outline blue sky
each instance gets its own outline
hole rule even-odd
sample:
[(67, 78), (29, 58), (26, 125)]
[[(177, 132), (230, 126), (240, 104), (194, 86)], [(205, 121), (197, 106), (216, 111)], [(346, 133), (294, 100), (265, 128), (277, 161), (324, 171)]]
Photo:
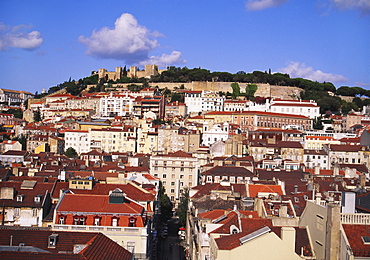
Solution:
[(157, 64), (161, 69), (169, 65), (192, 68), (199, 67), (215, 71), (226, 71), (232, 73), (239, 71), (251, 72), (256, 70), (288, 73), (292, 77), (300, 77), (321, 82), (326, 81), (332, 82), (336, 87), (345, 86), (358, 86), (370, 90), (370, 0), (248, 0), (244, 1), (232, 0), (196, 0), (176, 0), (168, 1), (160, 0), (110, 1), (58, 0), (0, 0), (0, 88), (28, 91), (34, 93), (49, 88), (72, 78), (76, 80), (90, 75), (91, 71), (103, 68), (113, 72), (117, 66), (129, 66), (136, 65), (143, 69), (143, 64)]

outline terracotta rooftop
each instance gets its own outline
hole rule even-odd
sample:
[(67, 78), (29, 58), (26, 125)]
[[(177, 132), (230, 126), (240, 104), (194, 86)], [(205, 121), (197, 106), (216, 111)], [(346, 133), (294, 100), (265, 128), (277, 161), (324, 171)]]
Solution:
[[(56, 232), (43, 230), (13, 229), (1, 229), (0, 245), (9, 245), (9, 238), (12, 237), (12, 243), (16, 246), (22, 244), (46, 251), (46, 253), (39, 252), (11, 251), (0, 251), (0, 258), (3, 259), (80, 259), (93, 260), (116, 259), (131, 260), (132, 254), (124, 248), (112, 240), (101, 233), (79, 232), (70, 232), (60, 231)], [(48, 243), (49, 236), (55, 234), (57, 238), (55, 247), (48, 247)], [(86, 245), (86, 247), (78, 253), (74, 254), (74, 247), (77, 245)]]

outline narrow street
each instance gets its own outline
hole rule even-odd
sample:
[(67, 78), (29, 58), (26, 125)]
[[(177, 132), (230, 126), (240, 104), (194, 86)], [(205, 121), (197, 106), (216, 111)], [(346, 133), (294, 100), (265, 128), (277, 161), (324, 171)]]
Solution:
[(168, 222), (168, 234), (167, 238), (162, 239), (161, 254), (159, 255), (161, 255), (160, 259), (167, 260), (185, 260), (185, 256), (184, 249), (182, 245), (183, 241), (179, 238), (178, 234), (179, 226), (176, 222), (177, 219), (173, 218)]

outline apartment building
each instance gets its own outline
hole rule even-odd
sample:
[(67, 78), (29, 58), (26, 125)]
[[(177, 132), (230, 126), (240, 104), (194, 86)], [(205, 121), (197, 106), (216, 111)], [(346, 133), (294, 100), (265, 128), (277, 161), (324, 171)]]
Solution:
[(65, 149), (67, 149), (71, 147), (75, 149), (78, 154), (90, 152), (90, 148), (89, 131), (77, 130), (67, 130), (63, 133), (65, 134), (64, 138), (65, 142)]
[(319, 136), (309, 135), (305, 135), (304, 139), (304, 148), (307, 149), (318, 149), (318, 150), (322, 149), (324, 143), (325, 144), (329, 145), (332, 144), (340, 144), (342, 143), (338, 140), (335, 140), (334, 137), (330, 136)]
[(114, 94), (111, 92), (109, 96), (107, 96), (100, 98), (98, 114), (103, 117), (107, 117), (122, 116), (132, 115), (133, 111), (133, 105), (135, 98), (131, 96), (130, 96), (127, 91), (125, 94)]
[(19, 102), (23, 103), (26, 100), (34, 97), (34, 94), (30, 93), (31, 92), (21, 91), (12, 90), (1, 88), (0, 89), (0, 102), (8, 102), (9, 104), (12, 103)]
[(162, 149), (160, 151), (164, 153), (180, 151), (189, 152), (194, 152), (199, 148), (201, 135), (199, 131), (195, 130), (190, 130), (186, 128), (176, 125), (163, 125), (158, 128), (158, 149)]
[(167, 194), (173, 203), (178, 203), (181, 194), (184, 190), (185, 186), (189, 188), (198, 184), (198, 159), (191, 154), (182, 151), (178, 151), (172, 153), (155, 155), (150, 158), (150, 174), (161, 179), (163, 187), (165, 188)]
[(320, 116), (320, 108), (314, 100), (288, 100), (276, 99), (272, 99), (270, 105), (269, 112), (278, 113), (283, 113), (295, 115), (299, 115), (308, 117), (312, 119), (316, 118)]
[(223, 111), (223, 109), (225, 98), (224, 96), (221, 96), (216, 93), (208, 91), (186, 91), (184, 92), (185, 96), (185, 98), (184, 102), (188, 108), (188, 113), (191, 115), (198, 114), (199, 112), (216, 111)]
[(114, 128), (92, 129), (89, 131), (90, 149), (94, 149), (108, 153), (115, 152), (132, 152), (132, 153), (136, 152), (136, 148), (137, 132), (136, 127), (127, 125), (119, 128)]

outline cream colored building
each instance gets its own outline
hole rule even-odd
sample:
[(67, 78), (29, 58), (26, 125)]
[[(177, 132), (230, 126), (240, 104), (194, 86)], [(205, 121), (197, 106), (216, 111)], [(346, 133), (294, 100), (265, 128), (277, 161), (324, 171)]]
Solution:
[(342, 117), (343, 128), (348, 131), (352, 127), (356, 125), (360, 125), (361, 124), (361, 120), (362, 116), (360, 115), (353, 114), (349, 114), (347, 115)]
[(304, 138), (304, 149), (313, 149), (318, 150), (322, 149), (324, 143), (325, 144), (329, 145), (332, 144), (340, 144), (340, 141), (335, 139), (331, 136), (319, 136), (309, 135), (305, 135)]
[(103, 151), (107, 153), (116, 152), (132, 152), (132, 153), (136, 152), (136, 142), (137, 138), (136, 127), (132, 126), (126, 126), (118, 128), (94, 129), (89, 130), (90, 150), (96, 149), (100, 151)]
[[(282, 228), (282, 239), (279, 237), (267, 227), (264, 227), (256, 231), (234, 240), (238, 242), (237, 246), (233, 248), (227, 243), (231, 243), (230, 237), (226, 237), (223, 239), (215, 234), (211, 235), (210, 246), (210, 250), (211, 254), (210, 259), (215, 260), (221, 260), (250, 259), (267, 260), (276, 259), (303, 260), (300, 256), (294, 252), (295, 238), (295, 231), (292, 227)], [(229, 235), (232, 236), (240, 236), (239, 234)]]
[(168, 195), (172, 202), (178, 203), (181, 194), (184, 190), (185, 186), (189, 188), (193, 186), (198, 185), (198, 159), (190, 153), (186, 153), (182, 151), (179, 151), (172, 153), (155, 155), (150, 158), (150, 172), (153, 176), (161, 179), (162, 184), (165, 189), (166, 194)]
[(191, 130), (175, 125), (163, 125), (158, 128), (158, 151), (165, 153), (180, 151), (189, 152), (195, 152), (199, 148), (200, 140), (200, 131)]
[(70, 98), (65, 100), (65, 108), (69, 110), (77, 109), (81, 109), (99, 111), (100, 105), (100, 98), (103, 96), (93, 95), (87, 95), (80, 97), (76, 97)]
[(151, 154), (156, 151), (158, 150), (158, 134), (155, 128), (152, 127), (152, 123), (143, 119), (138, 119), (138, 124), (139, 126), (137, 130), (137, 152), (143, 154)]

